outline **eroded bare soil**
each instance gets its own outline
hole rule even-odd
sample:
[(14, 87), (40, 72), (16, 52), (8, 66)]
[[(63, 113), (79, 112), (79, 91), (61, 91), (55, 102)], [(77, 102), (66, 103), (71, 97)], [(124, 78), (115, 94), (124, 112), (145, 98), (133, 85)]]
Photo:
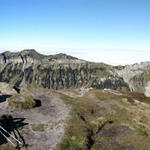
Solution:
[[(21, 147), (21, 149), (36, 150), (53, 150), (56, 146), (60, 142), (64, 135), (64, 129), (66, 125), (65, 122), (67, 118), (69, 115), (70, 108), (67, 106), (60, 100), (59, 95), (54, 92), (49, 91), (49, 90), (36, 89), (31, 89), (23, 92), (23, 95), (27, 93), (32, 95), (34, 99), (36, 99), (39, 103), (37, 107), (30, 110), (20, 110), (9, 106), (7, 102), (8, 101), (1, 102), (0, 105), (0, 111), (1, 115), (7, 114), (11, 115), (14, 119), (18, 118), (22, 119), (22, 126), (18, 131), (21, 136), (22, 137), (19, 136), (17, 132), (16, 133), (19, 140), (23, 143), (24, 143), (24, 147)], [(0, 148), (1, 150), (1, 145)]]

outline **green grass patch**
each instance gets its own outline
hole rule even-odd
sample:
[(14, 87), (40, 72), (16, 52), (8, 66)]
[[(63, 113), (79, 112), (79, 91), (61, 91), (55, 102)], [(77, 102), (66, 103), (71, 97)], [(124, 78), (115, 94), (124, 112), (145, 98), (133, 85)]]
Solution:
[(65, 104), (68, 104), (72, 106), (72, 110), (71, 115), (72, 116), (68, 122), (68, 126), (66, 130), (66, 136), (63, 141), (60, 145), (60, 149), (63, 150), (88, 150), (88, 141), (89, 129), (89, 125), (85, 123), (85, 122), (81, 116), (85, 114), (84, 110), (82, 110), (82, 105), (78, 100), (71, 98), (68, 96), (61, 94), (61, 98)]
[(34, 124), (31, 124), (31, 127), (33, 131), (44, 132), (44, 125), (42, 124), (36, 124), (38, 125)]
[(2, 145), (1, 147), (0, 145), (0, 150), (15, 150), (17, 149), (13, 147), (8, 145)]
[(113, 100), (111, 99), (116, 100), (120, 100), (122, 96), (117, 95), (109, 93), (105, 93), (101, 91), (96, 91), (95, 94), (96, 98), (102, 101), (107, 100)]
[(138, 134), (142, 136), (148, 137), (150, 134), (150, 129), (149, 129), (142, 123), (137, 122), (134, 126), (135, 129)]
[[(131, 108), (135, 109), (136, 105), (132, 107), (132, 105), (125, 105), (128, 104), (133, 103), (132, 96), (128, 96), (127, 99), (125, 94), (121, 96), (111, 94), (99, 91), (95, 90), (97, 91), (92, 91), (93, 96), (90, 98), (87, 93), (86, 96), (78, 98), (72, 98), (68, 96), (61, 94), (61, 98), (65, 104), (72, 106), (71, 117), (68, 121), (68, 126), (65, 132), (65, 136), (60, 146), (60, 150), (97, 150), (100, 148), (98, 143), (108, 143), (104, 147), (106, 149), (110, 149), (114, 150), (115, 148), (112, 142), (119, 142), (123, 143), (119, 146), (129, 147), (130, 145), (134, 147), (139, 147), (138, 143), (141, 141), (139, 150), (146, 150), (147, 147), (150, 140), (149, 135), (149, 129), (146, 125), (148, 122), (147, 118), (141, 117), (141, 114)], [(99, 136), (99, 133), (111, 126), (116, 126), (121, 125), (129, 127), (135, 134), (132, 136), (131, 134), (129, 140), (127, 136), (123, 137), (117, 141), (113, 141), (113, 138), (106, 138), (102, 136)], [(144, 126), (139, 124), (140, 118), (141, 118), (143, 122), (146, 122)], [(102, 105), (106, 110), (108, 108), (104, 115), (100, 110), (103, 109)], [(114, 139), (117, 138), (118, 134), (114, 134)], [(126, 98), (124, 104), (122, 101), (123, 98)], [(91, 147), (91, 142), (95, 142), (93, 143)], [(114, 101), (116, 99), (118, 103)], [(138, 106), (137, 109), (141, 109)], [(95, 98), (97, 100), (92, 100)], [(127, 132), (129, 131), (124, 131)]]
[[(24, 95), (19, 94), (12, 96), (12, 97), (7, 99), (7, 101), (9, 105), (20, 109), (30, 109), (34, 107), (35, 107), (36, 103), (32, 96), (28, 95)], [(23, 98), (25, 100), (23, 101), (19, 101), (19, 98)]]
[(72, 109), (71, 113), (71, 117), (69, 121), (68, 122), (68, 126), (66, 129), (66, 136), (60, 146), (60, 149), (63, 150), (89, 150), (91, 144), (94, 139), (94, 136), (108, 121), (108, 119), (96, 115), (95, 113), (93, 102), (91, 102), (87, 99), (84, 97), (76, 99), (65, 95), (61, 94), (61, 98), (65, 104), (67, 104), (71, 105)]

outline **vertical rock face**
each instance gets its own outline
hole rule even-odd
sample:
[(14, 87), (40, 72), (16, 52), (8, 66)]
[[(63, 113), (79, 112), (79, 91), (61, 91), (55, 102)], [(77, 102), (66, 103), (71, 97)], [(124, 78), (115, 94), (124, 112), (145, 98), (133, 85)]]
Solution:
[(5, 52), (0, 55), (0, 82), (6, 82), (16, 86), (25, 87), (35, 86), (36, 87), (42, 87), (52, 89), (76, 88), (83, 87), (81, 86), (88, 87), (92, 87), (102, 89), (107, 88), (117, 90), (129, 90), (133, 91), (144, 92), (148, 96), (150, 96), (149, 92), (150, 72), (150, 62), (145, 62), (138, 64), (124, 66), (119, 66), (115, 67), (101, 63), (93, 63), (78, 59), (74, 57), (63, 54), (51, 55), (42, 55), (38, 53), (34, 50), (25, 50), (17, 53)]

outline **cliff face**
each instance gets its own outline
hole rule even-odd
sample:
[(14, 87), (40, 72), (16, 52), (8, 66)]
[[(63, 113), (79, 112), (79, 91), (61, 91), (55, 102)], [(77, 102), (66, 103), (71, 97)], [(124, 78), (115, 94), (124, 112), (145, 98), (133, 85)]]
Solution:
[(122, 90), (122, 89), (129, 90), (128, 84), (124, 82), (123, 78), (117, 74), (112, 66), (107, 65), (100, 63), (93, 63), (78, 59), (74, 57), (63, 54), (51, 55), (47, 56), (39, 54), (34, 50), (25, 50), (19, 53), (13, 53), (7, 52), (0, 54), (0, 82), (6, 82), (16, 86), (25, 87), (29, 87), (33, 86), (38, 87), (42, 87), (52, 89), (74, 88), (85, 87), (91, 87), (103, 89), (106, 88)]

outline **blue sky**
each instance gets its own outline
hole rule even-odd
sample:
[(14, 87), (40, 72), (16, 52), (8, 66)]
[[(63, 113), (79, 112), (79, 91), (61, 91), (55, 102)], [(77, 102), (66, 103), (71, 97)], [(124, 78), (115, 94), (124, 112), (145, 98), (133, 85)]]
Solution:
[(148, 0), (0, 0), (0, 46), (1, 52), (5, 50), (18, 51), (28, 48), (33, 48), (45, 54), (52, 54), (62, 52), (92, 61), (103, 62), (116, 65), (119, 64), (129, 64), (131, 63), (150, 60), (148, 56), (150, 56), (150, 1)]

